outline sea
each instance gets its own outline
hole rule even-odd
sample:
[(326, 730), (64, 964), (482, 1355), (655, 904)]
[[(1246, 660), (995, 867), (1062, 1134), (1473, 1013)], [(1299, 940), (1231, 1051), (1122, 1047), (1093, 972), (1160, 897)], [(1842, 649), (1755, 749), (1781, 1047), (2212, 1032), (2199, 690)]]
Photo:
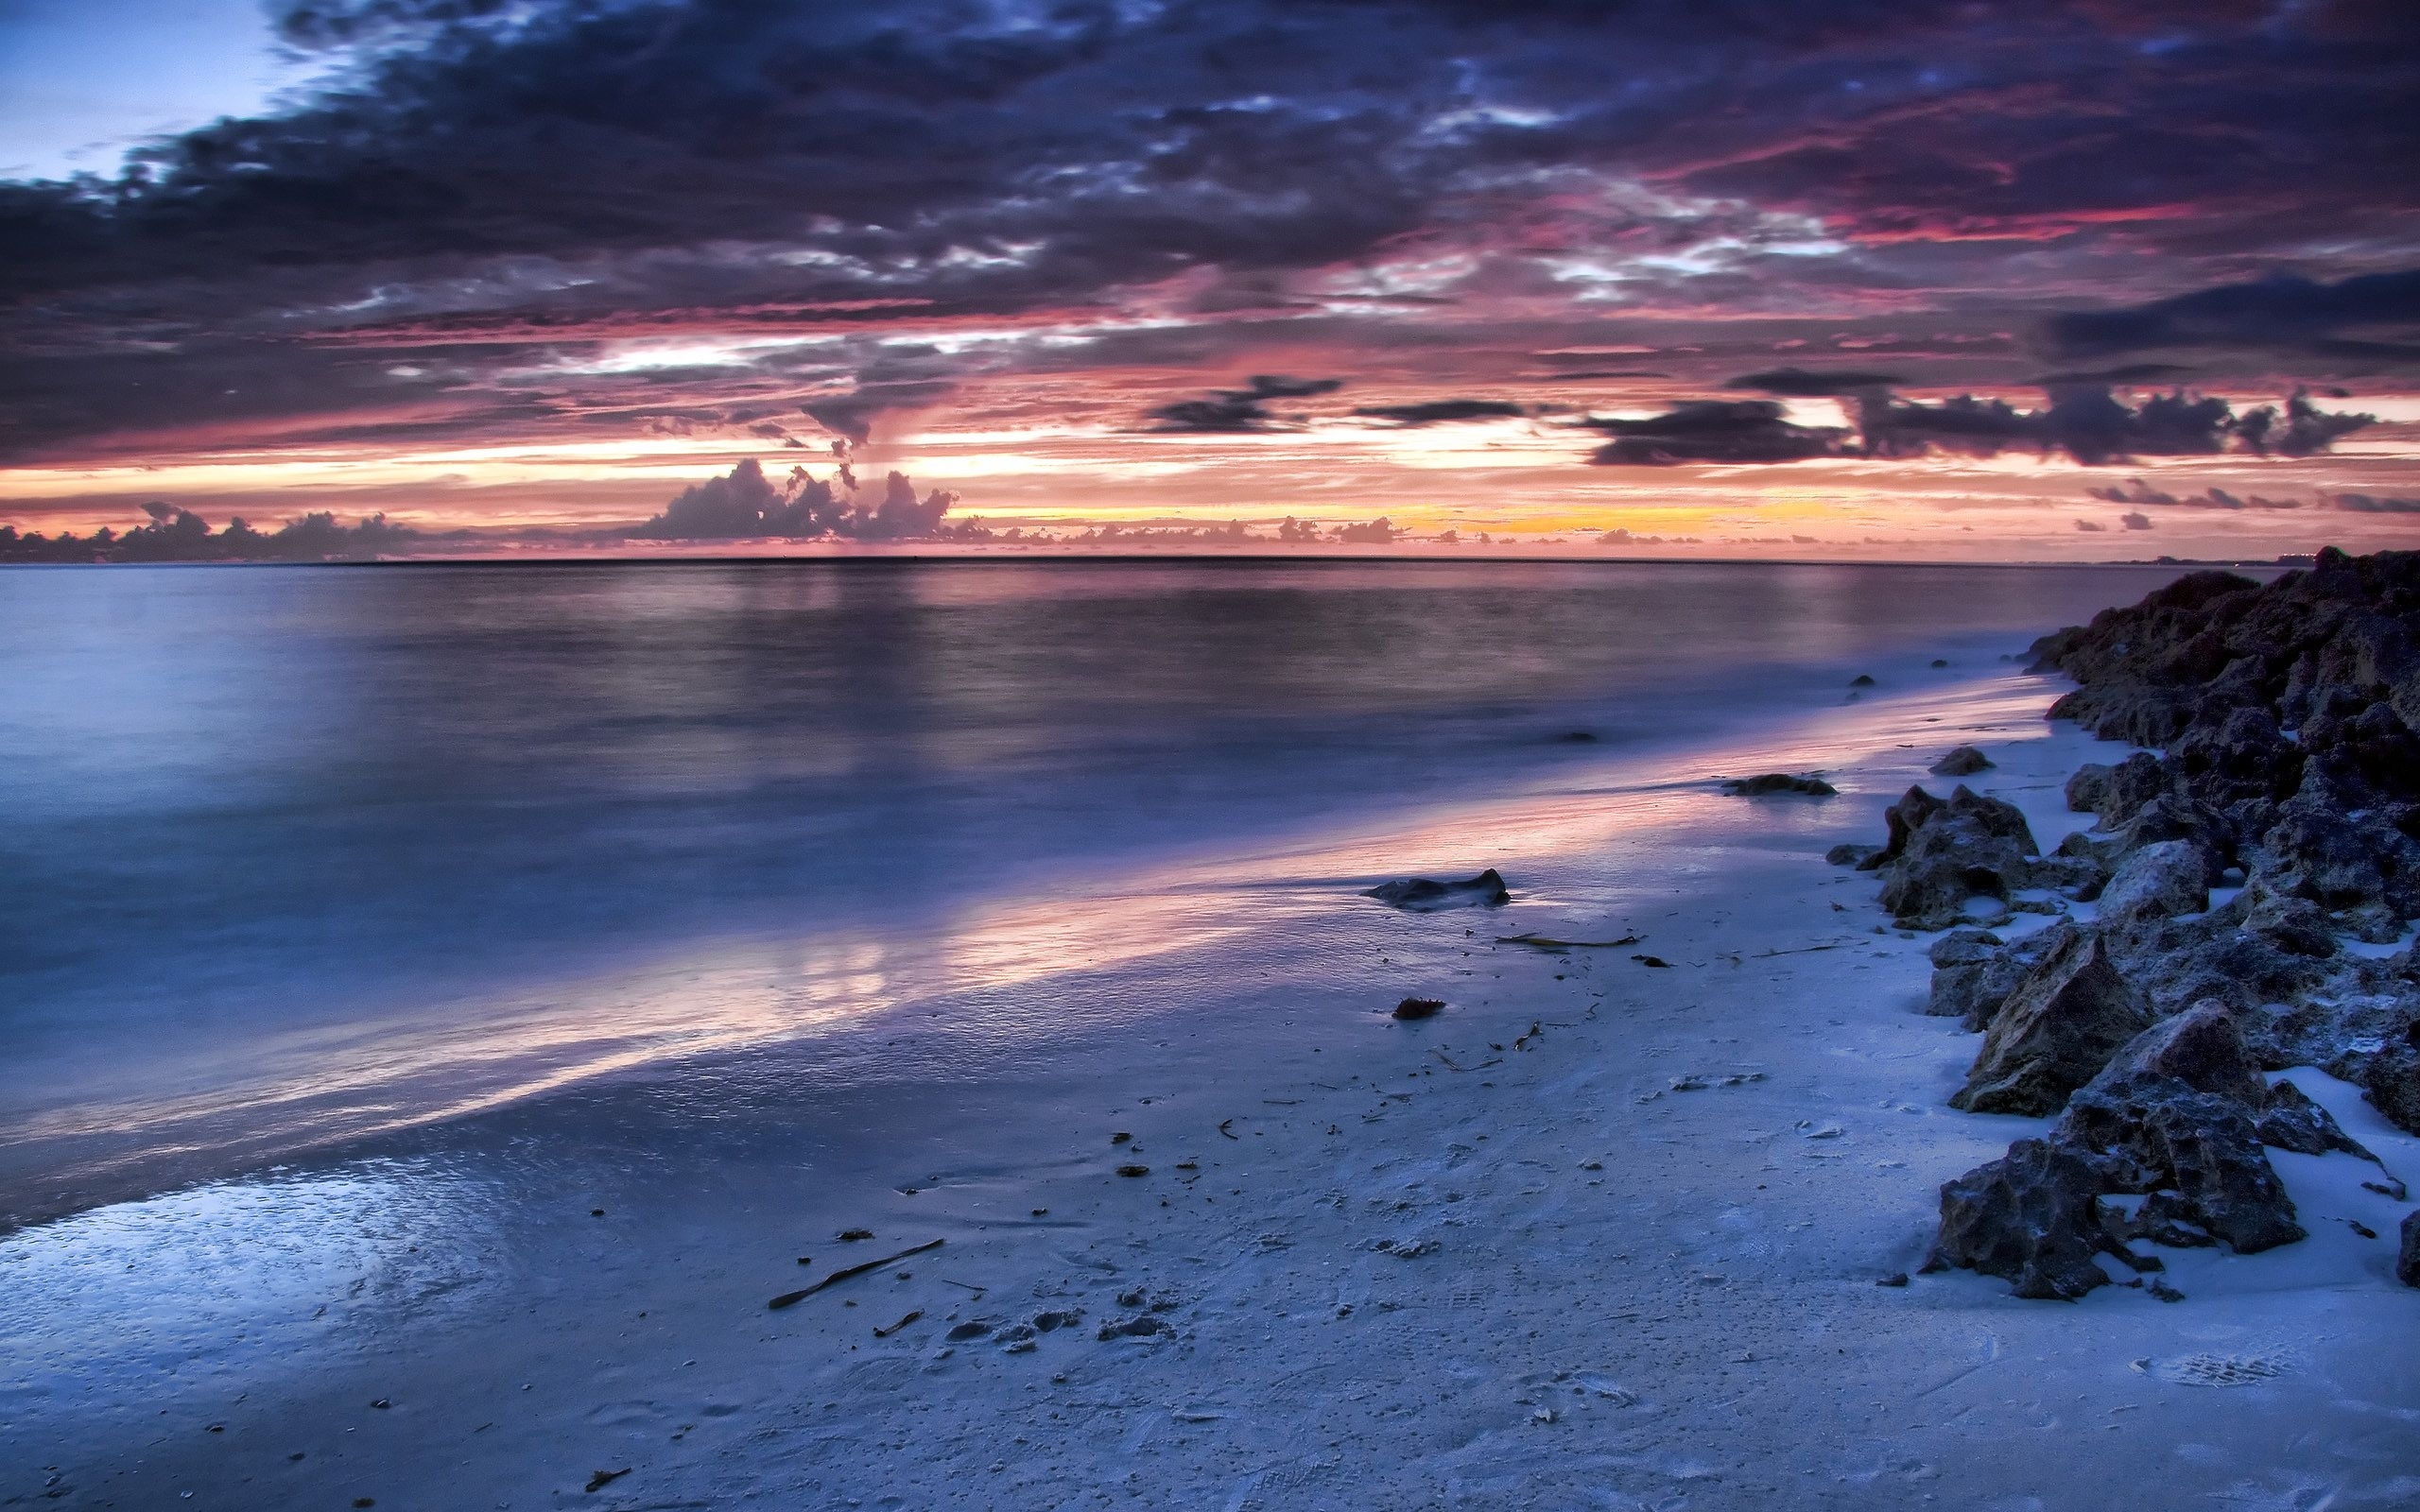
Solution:
[[(1219, 875), (1290, 835), (1394, 819), (1645, 752), (1712, 741), (1855, 699), (2021, 665), (2035, 636), (2142, 595), (2179, 569), (1547, 561), (1062, 560), (857, 560), (0, 569), (0, 1228), (363, 1133), (447, 1118), (752, 1043), (828, 1041), (830, 1075), (891, 1060), (837, 1051), (897, 1043), (895, 1020), (944, 988), (1027, 981), (1152, 932), (1183, 932), (1220, 906), (1205, 890), (1080, 936), (1029, 921), (1115, 913), (1123, 876)], [(988, 1043), (979, 1038), (925, 1046), (935, 1078)], [(1066, 1013), (1024, 1027), (1072, 1041), (1093, 1026)]]

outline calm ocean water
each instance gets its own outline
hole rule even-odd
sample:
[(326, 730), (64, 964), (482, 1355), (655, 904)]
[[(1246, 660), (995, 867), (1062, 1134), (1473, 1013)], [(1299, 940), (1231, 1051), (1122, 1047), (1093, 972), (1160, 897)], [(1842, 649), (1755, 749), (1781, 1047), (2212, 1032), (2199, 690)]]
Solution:
[(2172, 576), (2168, 570), (1572, 564), (890, 562), (7, 571), (0, 582), (0, 1128), (245, 1057), (250, 1046), (318, 1033), (335, 1057), (376, 1055), (373, 1028), (508, 984), (587, 978), (719, 936), (937, 931), (968, 905), (1150, 858), (1225, 847), (1316, 821), (1408, 809), (1651, 743), (1688, 740), (1838, 701), (1858, 671), (1914, 686), (1938, 656), (1970, 671)]

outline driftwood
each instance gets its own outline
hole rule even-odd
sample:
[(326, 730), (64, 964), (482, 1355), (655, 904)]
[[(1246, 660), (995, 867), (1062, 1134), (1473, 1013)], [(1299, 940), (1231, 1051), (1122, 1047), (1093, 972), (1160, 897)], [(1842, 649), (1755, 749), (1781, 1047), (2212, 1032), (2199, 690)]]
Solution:
[(807, 1287), (775, 1297), (767, 1303), (769, 1310), (782, 1310), (838, 1282), (891, 1264), (899, 1261), (941, 1246), (945, 1240), (938, 1238), (886, 1257), (836, 1270)]
[(925, 1313), (919, 1309), (909, 1312), (895, 1323), (886, 1328), (880, 1327), (873, 1329), (873, 1336), (879, 1339), (890, 1337), (923, 1317)]

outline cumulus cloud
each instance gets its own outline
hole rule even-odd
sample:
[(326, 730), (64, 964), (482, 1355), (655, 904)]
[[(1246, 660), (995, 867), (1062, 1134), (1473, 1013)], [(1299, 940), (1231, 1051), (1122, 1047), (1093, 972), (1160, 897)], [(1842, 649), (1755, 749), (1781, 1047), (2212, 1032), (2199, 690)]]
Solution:
[(1270, 375), (1254, 375), (1244, 389), (1218, 391), (1208, 398), (1177, 402), (1150, 411), (1156, 432), (1234, 434), (1265, 431), (1283, 421), (1268, 410), (1268, 404), (1274, 400), (1321, 396), (1342, 387), (1341, 379), (1301, 380)]
[(2139, 511), (2130, 511), (2119, 516), (2123, 528), (2132, 531), (2149, 530), (2153, 528), (2153, 523), (2150, 516)]
[(932, 536), (958, 497), (938, 490), (921, 496), (902, 472), (889, 472), (879, 494), (866, 500), (844, 461), (830, 481), (816, 479), (801, 467), (777, 485), (752, 456), (737, 462), (730, 472), (683, 490), (658, 515), (626, 533), (632, 539), (668, 541), (843, 538), (865, 541), (906, 540)]

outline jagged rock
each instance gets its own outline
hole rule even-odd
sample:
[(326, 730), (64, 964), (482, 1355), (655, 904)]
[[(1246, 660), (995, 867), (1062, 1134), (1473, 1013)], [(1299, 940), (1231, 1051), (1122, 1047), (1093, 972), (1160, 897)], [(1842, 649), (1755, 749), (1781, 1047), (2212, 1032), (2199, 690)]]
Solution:
[(2052, 928), (2061, 937), (2045, 941), (2045, 954), (2012, 992), (1992, 1022), (1965, 1086), (1951, 1100), (1952, 1106), (1969, 1111), (2044, 1115), (2059, 1110), (2070, 1092), (2091, 1080), (2119, 1048), (2152, 1023), (2147, 1001), (2112, 966), (2100, 935), (2064, 924)]
[(1827, 864), (1863, 868), (1869, 859), (1878, 854), (1882, 848), (1875, 845), (1851, 842), (1835, 845), (1824, 853)]
[(2199, 723), (2178, 741), (2173, 755), (2187, 782), (2221, 807), (2255, 799), (2282, 802), (2300, 784), (2305, 748), (2285, 739), (2269, 709), (2256, 706), (2233, 709), (2218, 724)]
[(1968, 928), (1950, 931), (1932, 946), (1928, 956), (1934, 967), (1926, 1012), (1930, 1016), (1957, 1017), (1968, 1032), (1982, 1032), (2036, 959), (2039, 951), (2005, 943), (1989, 931)]
[(1935, 775), (1953, 777), (1965, 777), (1995, 767), (1995, 764), (1978, 747), (1971, 745), (1962, 745), (1952, 749), (1930, 765), (1928, 770)]
[(2015, 890), (2035, 884), (2035, 845), (2020, 811), (2004, 801), (1978, 795), (1962, 784), (1947, 800), (1913, 801), (1930, 797), (1914, 788), (1891, 812), (1893, 837), (1899, 849), (1886, 868), (1880, 899), (1903, 928), (1948, 928), (1963, 916), (1968, 899), (1982, 895), (2006, 902)]
[(2196, 1091), (2232, 1099), (2253, 1109), (2265, 1106), (2271, 1091), (2248, 1050), (2234, 1014), (2222, 1003), (2211, 998), (2151, 1026), (2122, 1046), (2087, 1086), (2087, 1091), (2119, 1097), (2130, 1085), (2162, 1079), (2179, 1081)]
[(2340, 799), (2308, 774), (2302, 788), (2281, 807), (2277, 820), (2260, 839), (2269, 863), (2263, 869), (2263, 879), (2271, 887), (2310, 900), (2327, 908), (2351, 908), (2380, 900), (2385, 881), (2359, 826), (2347, 817)]
[(1837, 796), (1837, 788), (1817, 776), (1770, 773), (1744, 779), (1725, 779), (1721, 784), (1726, 792), (1735, 796), (1763, 796), (1785, 793), (1820, 797)]
[(2361, 1075), (2365, 1098), (2401, 1130), (2420, 1135), (2420, 1021), (2413, 1022), (2401, 1042), (2388, 1044), (2369, 1057)]
[(2124, 859), (2100, 892), (2098, 901), (2101, 919), (2115, 928), (2132, 928), (2143, 922), (2204, 911), (2208, 902), (2206, 859), (2190, 840), (2166, 840), (2142, 847)]
[(2006, 1156), (1979, 1167), (1942, 1186), (1940, 1232), (1923, 1269), (1931, 1272), (1957, 1267), (2008, 1279), (2016, 1297), (2071, 1300), (2109, 1280), (2093, 1257), (2118, 1247), (2103, 1228), (2098, 1206), (2104, 1177), (2097, 1161), (2077, 1150), (2035, 1138), (2014, 1143)]
[(2103, 1175), (2121, 1190), (2152, 1193), (2154, 1200), (2144, 1204), (2154, 1221), (2183, 1219), (2207, 1231), (2239, 1253), (2253, 1253), (2304, 1238), (2292, 1202), (2267, 1159), (2249, 1108), (2236, 1098), (2200, 1090), (2173, 1077), (2139, 1077), (2111, 1089), (2090, 1088), (2077, 1093), (2050, 1137), (2108, 1158)]
[(2400, 1230), (2400, 1246), (2395, 1276), (2407, 1286), (2420, 1287), (2420, 1210), (2415, 1210), (2403, 1220)]
[(2265, 1103), (2256, 1116), (2256, 1130), (2262, 1144), (2314, 1156), (2335, 1151), (2375, 1160), (2377, 1156), (2345, 1133), (2330, 1113), (2290, 1081), (2280, 1081), (2269, 1089)]
[(2123, 824), (2144, 806), (2170, 790), (2170, 778), (2156, 755), (2136, 751), (2116, 765), (2087, 764), (2071, 776), (2065, 789), (2068, 808), (2073, 812), (2094, 814), (2105, 829)]
[(1392, 881), (1363, 891), (1362, 896), (1372, 897), (1391, 906), (1413, 912), (1430, 912), (1462, 906), (1500, 906), (1512, 901), (1509, 891), (1497, 871), (1491, 868), (1475, 877), (1459, 882), (1443, 883), (1424, 878)]
[(1897, 859), (1917, 829), (1947, 806), (1944, 800), (1936, 798), (1919, 785), (1911, 787), (1885, 812), (1886, 843), (1858, 864), (1860, 870), (1876, 869)]

